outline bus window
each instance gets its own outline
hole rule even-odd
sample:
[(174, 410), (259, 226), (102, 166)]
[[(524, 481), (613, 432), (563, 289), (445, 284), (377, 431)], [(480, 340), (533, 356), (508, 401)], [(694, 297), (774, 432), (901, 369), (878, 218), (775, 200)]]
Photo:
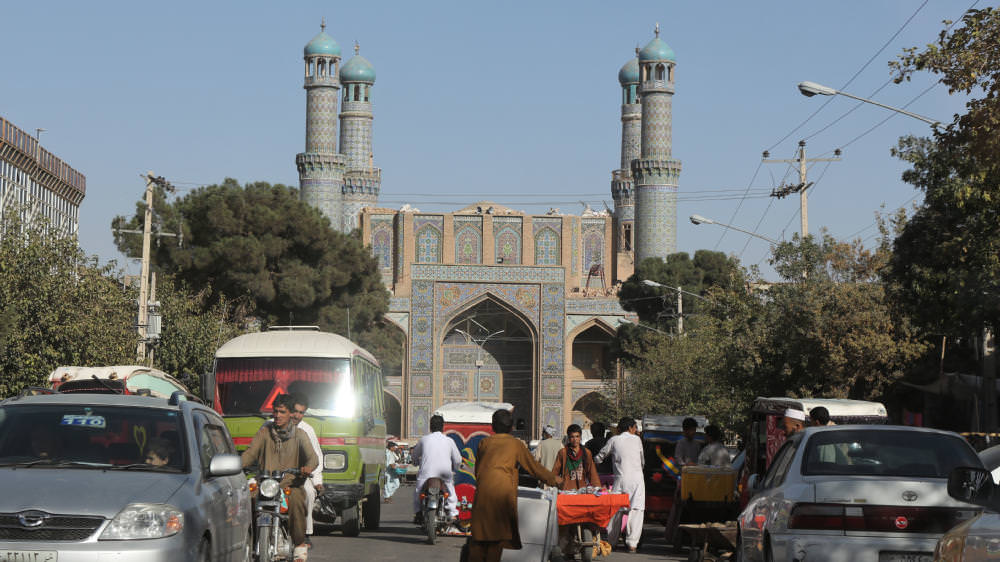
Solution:
[(350, 359), (300, 358), (218, 358), (216, 364), (216, 383), (219, 394), (221, 412), (225, 415), (254, 415), (260, 413), (271, 413), (275, 396), (285, 393), (301, 393), (309, 396), (311, 409), (319, 411), (319, 415), (354, 418), (356, 402), (350, 369)]

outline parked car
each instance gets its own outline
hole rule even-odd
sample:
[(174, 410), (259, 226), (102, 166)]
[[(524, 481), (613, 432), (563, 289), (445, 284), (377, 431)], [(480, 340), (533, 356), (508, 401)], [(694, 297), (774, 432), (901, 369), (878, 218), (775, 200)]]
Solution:
[(954, 469), (949, 480), (949, 494), (954, 498), (985, 507), (985, 511), (978, 516), (962, 523), (947, 532), (939, 541), (934, 554), (934, 561), (949, 562), (992, 560), (1000, 559), (1000, 516), (997, 512), (1000, 508), (1000, 489), (990, 471), (991, 467), (988, 463), (985, 469), (963, 468)]
[(965, 466), (982, 468), (982, 463), (969, 444), (954, 432), (899, 426), (846, 426), (811, 427), (788, 438), (776, 454), (762, 481), (751, 475), (749, 485), (754, 495), (738, 518), (738, 555), (741, 560), (825, 560), (897, 562), (930, 562), (937, 540), (951, 527), (977, 515), (980, 509), (949, 497), (947, 485), (952, 468)]
[(221, 417), (205, 405), (188, 400), (185, 392), (178, 391), (168, 399), (147, 396), (83, 393), (24, 396), (0, 401), (0, 477), (4, 482), (0, 514), (0, 559), (69, 562), (96, 560), (140, 560), (144, 562), (187, 560), (250, 561), (251, 516), (249, 490), (230, 436)]

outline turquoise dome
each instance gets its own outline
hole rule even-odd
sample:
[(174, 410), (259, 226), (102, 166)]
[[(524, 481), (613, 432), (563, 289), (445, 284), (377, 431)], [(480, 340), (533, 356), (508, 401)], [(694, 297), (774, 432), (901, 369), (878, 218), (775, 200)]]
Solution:
[(372, 84), (375, 82), (376, 73), (370, 62), (360, 55), (356, 55), (340, 67), (340, 82), (349, 83), (358, 82)]
[(655, 37), (640, 51), (638, 56), (639, 62), (662, 61), (666, 60), (671, 61), (675, 61), (675, 55), (673, 50), (663, 41), (659, 37)]
[(304, 47), (304, 56), (316, 55), (335, 56), (340, 56), (341, 52), (340, 47), (334, 39), (323, 31), (318, 34)]
[(628, 84), (636, 84), (640, 82), (640, 76), (638, 62), (638, 58), (633, 58), (624, 65), (620, 70), (618, 74), (618, 79), (621, 85), (624, 86)]

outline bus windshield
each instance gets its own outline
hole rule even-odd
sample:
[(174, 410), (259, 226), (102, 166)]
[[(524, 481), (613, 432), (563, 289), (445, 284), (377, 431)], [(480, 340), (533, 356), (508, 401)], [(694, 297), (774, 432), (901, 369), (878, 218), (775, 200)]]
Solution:
[(216, 360), (215, 376), (221, 413), (225, 415), (254, 415), (272, 412), (274, 397), (286, 393), (300, 393), (310, 397), (310, 411), (319, 415), (352, 418), (356, 416), (357, 398), (351, 375), (351, 360), (346, 358), (261, 357), (257, 358), (220, 358)]

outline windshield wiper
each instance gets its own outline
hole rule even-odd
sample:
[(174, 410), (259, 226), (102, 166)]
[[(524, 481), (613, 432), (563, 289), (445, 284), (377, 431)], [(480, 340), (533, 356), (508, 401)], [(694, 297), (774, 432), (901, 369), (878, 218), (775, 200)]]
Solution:
[(24, 468), (36, 466), (49, 466), (54, 467), (77, 466), (91, 468), (106, 468), (112, 465), (105, 463), (100, 463), (80, 461), (59, 460), (49, 459), (36, 459), (38, 460), (29, 461), (6, 463), (0, 463), (0, 467), (7, 467)]
[(127, 470), (140, 469), (158, 471), (169, 471), (173, 472), (181, 470), (176, 467), (168, 466), (157, 466), (145, 463), (132, 463), (134, 464), (120, 465), (102, 465), (102, 468), (105, 468), (109, 470)]

